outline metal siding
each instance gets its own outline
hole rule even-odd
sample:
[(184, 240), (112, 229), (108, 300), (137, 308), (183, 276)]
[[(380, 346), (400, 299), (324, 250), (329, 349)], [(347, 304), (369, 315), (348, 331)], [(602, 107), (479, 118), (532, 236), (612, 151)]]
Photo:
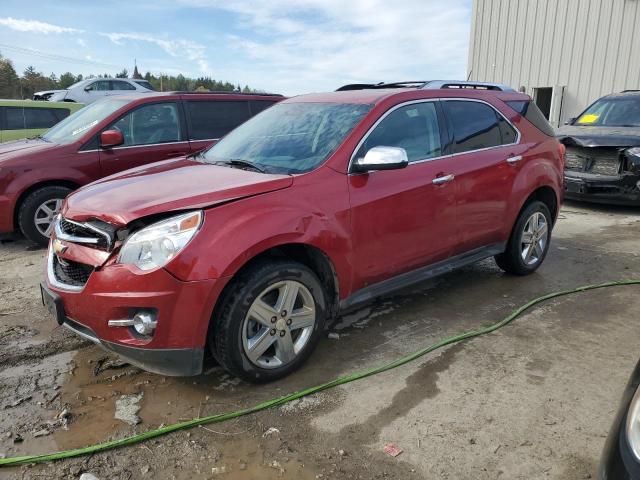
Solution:
[(626, 89), (640, 89), (640, 36), (634, 28), (640, 20), (640, 0), (474, 0), (472, 21), (468, 71), (472, 80), (502, 82), (517, 88), (524, 86), (530, 95), (536, 87), (566, 86), (562, 106), (562, 120), (576, 115), (601, 95)]

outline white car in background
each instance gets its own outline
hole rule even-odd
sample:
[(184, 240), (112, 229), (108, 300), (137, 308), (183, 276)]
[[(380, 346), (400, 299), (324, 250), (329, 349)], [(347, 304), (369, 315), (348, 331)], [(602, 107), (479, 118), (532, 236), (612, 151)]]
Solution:
[(103, 97), (121, 94), (137, 92), (144, 93), (155, 91), (153, 87), (147, 80), (141, 79), (113, 78), (90, 78), (78, 82), (63, 90), (53, 90), (34, 92), (33, 100), (45, 100), (58, 102), (62, 101), (83, 103), (88, 104)]

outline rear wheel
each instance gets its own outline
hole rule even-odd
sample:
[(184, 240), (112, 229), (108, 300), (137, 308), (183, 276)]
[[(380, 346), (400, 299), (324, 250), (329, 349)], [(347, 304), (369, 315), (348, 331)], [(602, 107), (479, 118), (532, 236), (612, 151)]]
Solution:
[(259, 262), (229, 286), (229, 293), (222, 306), (209, 340), (214, 355), (222, 366), (231, 373), (251, 382), (268, 382), (287, 375), (301, 366), (311, 353), (320, 339), (325, 318), (325, 294), (318, 278), (308, 267), (299, 263), (285, 260)]
[(535, 201), (527, 205), (519, 215), (506, 248), (505, 252), (495, 257), (496, 262), (500, 268), (509, 273), (520, 275), (526, 275), (534, 272), (543, 262), (548, 250), (551, 236), (552, 220), (548, 207), (543, 202)]
[(47, 186), (34, 191), (27, 196), (22, 203), (19, 209), (18, 216), (18, 221), (20, 229), (26, 238), (37, 244), (43, 246), (47, 245), (54, 226), (54, 219), (59, 212), (65, 197), (71, 192), (71, 189), (60, 186)]

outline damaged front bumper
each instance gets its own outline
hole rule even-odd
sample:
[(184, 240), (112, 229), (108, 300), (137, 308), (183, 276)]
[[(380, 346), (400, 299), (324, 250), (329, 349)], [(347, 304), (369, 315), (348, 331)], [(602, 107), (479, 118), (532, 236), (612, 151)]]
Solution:
[(583, 172), (569, 171), (565, 171), (565, 198), (570, 199), (600, 203), (627, 205), (640, 205), (640, 175), (629, 174), (611, 175), (605, 175)]

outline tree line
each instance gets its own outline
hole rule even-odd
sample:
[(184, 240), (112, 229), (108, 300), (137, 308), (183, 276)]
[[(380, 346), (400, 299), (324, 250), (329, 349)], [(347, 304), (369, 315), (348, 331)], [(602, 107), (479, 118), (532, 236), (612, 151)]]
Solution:
[[(58, 77), (53, 73), (47, 76), (37, 70), (32, 66), (28, 66), (21, 76), (17, 74), (12, 61), (0, 54), (0, 98), (9, 99), (31, 99), (34, 92), (45, 90), (62, 89), (67, 88), (73, 84), (86, 78), (110, 78), (115, 76), (109, 74), (90, 75), (85, 77), (81, 74), (75, 75), (70, 72), (65, 72)], [(147, 72), (142, 76), (136, 66), (130, 78), (146, 79), (159, 91), (194, 91), (199, 90), (208, 91), (231, 91), (254, 92), (251, 88), (220, 81), (207, 77), (190, 78), (180, 74), (176, 76), (170, 75), (157, 75)], [(129, 72), (125, 69), (115, 75), (118, 78), (129, 78)]]

